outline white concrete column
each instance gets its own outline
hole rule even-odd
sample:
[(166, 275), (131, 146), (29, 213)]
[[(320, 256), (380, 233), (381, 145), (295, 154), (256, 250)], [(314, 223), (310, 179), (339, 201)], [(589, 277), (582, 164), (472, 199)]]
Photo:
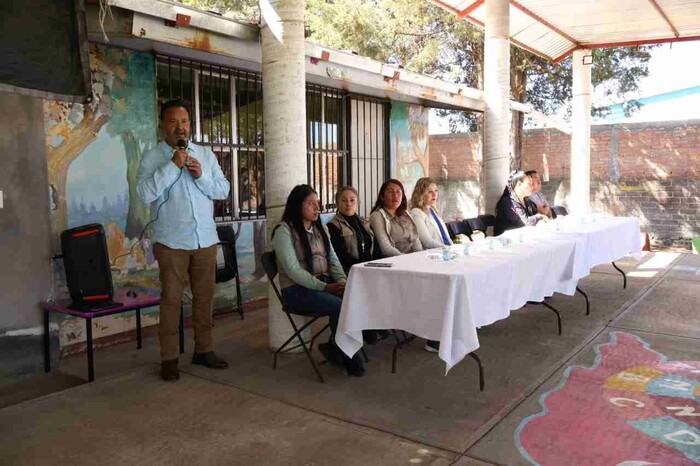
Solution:
[[(306, 165), (305, 45), (304, 30), (305, 0), (260, 0), (261, 18), (263, 97), (265, 160), (265, 196), (268, 245), (271, 244), (270, 237), (272, 230), (280, 221), (287, 197), (295, 185), (307, 182)], [(272, 349), (278, 348), (293, 332), (273, 290), (269, 286), (269, 342)]]
[[(569, 202), (569, 212), (577, 214), (585, 214), (590, 212), (590, 138), (591, 116), (591, 72), (592, 66), (591, 51), (585, 49), (573, 51), (573, 71), (572, 124), (570, 176), (571, 188)], [(585, 61), (589, 64), (584, 64), (584, 56), (589, 56)]]
[(486, 0), (485, 5), (484, 82), (484, 92), (486, 107), (484, 125), (483, 174), (483, 185), (486, 212), (492, 214), (507, 182), (510, 170), (510, 69), (509, 0)]

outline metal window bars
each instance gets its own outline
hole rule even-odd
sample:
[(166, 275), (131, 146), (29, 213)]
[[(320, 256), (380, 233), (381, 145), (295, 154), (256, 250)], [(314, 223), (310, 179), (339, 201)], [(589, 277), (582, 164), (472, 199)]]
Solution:
[[(229, 198), (215, 203), (215, 221), (220, 222), (265, 219), (265, 190), (262, 86), (262, 74), (181, 58), (159, 55), (156, 59), (157, 96), (159, 103), (178, 98), (187, 103), (192, 111), (192, 142), (210, 147), (216, 156), (224, 174), (231, 184)], [(360, 204), (359, 215), (368, 216), (380, 185), (389, 175), (389, 101), (376, 98), (351, 94), (339, 89), (313, 84), (306, 84), (307, 124), (307, 182), (318, 191), (323, 213), (335, 211), (335, 193), (340, 186), (351, 185), (358, 189)]]
[(173, 99), (181, 99), (189, 105), (192, 113), (192, 142), (210, 147), (216, 156), (224, 174), (231, 184), (231, 190), (228, 199), (215, 202), (214, 216), (217, 222), (265, 218), (264, 185), (264, 152), (262, 106), (262, 76), (258, 73), (238, 70), (218, 65), (208, 64), (187, 59), (164, 56), (157, 56), (156, 74), (158, 99), (160, 103)]

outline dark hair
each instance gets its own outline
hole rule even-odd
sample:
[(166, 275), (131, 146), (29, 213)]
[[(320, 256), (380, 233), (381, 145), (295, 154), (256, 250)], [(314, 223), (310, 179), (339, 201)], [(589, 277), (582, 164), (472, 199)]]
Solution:
[[(303, 225), (302, 210), (302, 206), (305, 200), (312, 194), (316, 194), (316, 192), (309, 184), (302, 184), (294, 187), (290, 193), (287, 199), (282, 217), (282, 221), (288, 224), (290, 228), (297, 232), (301, 242), (302, 248), (305, 254), (307, 263), (308, 271), (313, 274), (313, 257), (307, 233)], [(312, 223), (319, 231), (322, 238), (328, 259), (330, 259), (330, 241), (326, 234), (319, 215), (319, 218)], [(271, 232), (273, 237), (279, 225)]]
[(519, 170), (517, 171), (514, 171), (510, 174), (508, 182), (508, 186), (512, 189), (513, 189), (526, 178), (530, 176)]
[(379, 209), (384, 207), (383, 202), (383, 196), (389, 184), (393, 184), (397, 185), (401, 188), (402, 194), (402, 200), (400, 205), (396, 210), (396, 216), (398, 217), (404, 214), (407, 210), (408, 202), (406, 196), (404, 187), (401, 182), (396, 179), (387, 179), (381, 186), (374, 206), (371, 212), (377, 211)]
[(165, 116), (166, 111), (172, 108), (184, 108), (187, 112), (189, 118), (191, 114), (188, 104), (184, 101), (180, 99), (174, 99), (166, 102), (162, 104), (160, 111), (160, 120), (163, 121)]
[(538, 172), (535, 170), (527, 170), (529, 171), (525, 171), (524, 174), (529, 177), (533, 176), (534, 175), (538, 175)]

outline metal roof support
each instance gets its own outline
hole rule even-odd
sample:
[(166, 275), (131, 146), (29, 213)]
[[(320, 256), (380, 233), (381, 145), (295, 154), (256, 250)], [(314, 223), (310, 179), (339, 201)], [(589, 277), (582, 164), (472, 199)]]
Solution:
[(534, 13), (516, 1), (514, 0), (510, 0), (511, 5), (516, 8), (522, 12), (526, 15), (535, 20), (552, 31), (563, 37), (568, 40), (576, 46), (579, 47), (580, 45), (578, 41), (538, 15)]
[(591, 73), (592, 67), (591, 50), (585, 49), (580, 49), (573, 52), (573, 75), (572, 124), (570, 176), (571, 187), (569, 205), (569, 210), (577, 214), (587, 214), (590, 210), (590, 139), (591, 117)]
[(680, 37), (679, 36), (679, 33), (668, 17), (657, 2), (656, 0), (649, 0), (655, 9), (668, 25), (676, 38)]
[(510, 168), (510, 43), (509, 35), (510, 19), (509, 0), (487, 0), (485, 4), (486, 11), (485, 22), (484, 57), (484, 94), (486, 105), (484, 125), (483, 182), (484, 211), (489, 213), (493, 212), (509, 176)]

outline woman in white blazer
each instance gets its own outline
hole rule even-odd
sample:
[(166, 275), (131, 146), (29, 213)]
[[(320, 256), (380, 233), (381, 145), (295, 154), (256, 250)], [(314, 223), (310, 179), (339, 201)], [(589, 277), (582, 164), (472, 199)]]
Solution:
[(438, 197), (438, 189), (436, 184), (430, 177), (425, 177), (417, 180), (411, 199), (411, 208), (410, 213), (416, 224), (420, 241), (424, 249), (428, 249), (452, 245), (446, 225), (439, 215), (436, 209), (436, 205)]

